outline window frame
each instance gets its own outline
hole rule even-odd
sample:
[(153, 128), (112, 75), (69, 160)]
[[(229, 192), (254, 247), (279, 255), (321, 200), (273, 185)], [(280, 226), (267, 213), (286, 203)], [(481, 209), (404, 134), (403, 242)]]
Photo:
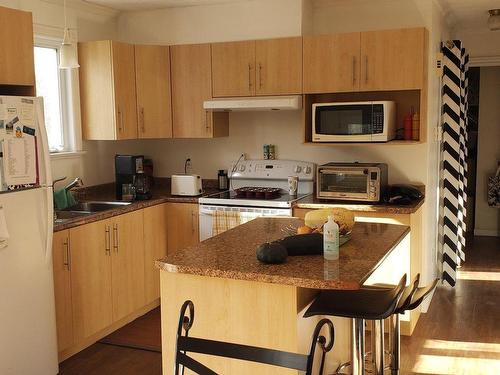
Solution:
[[(74, 123), (71, 112), (72, 110), (72, 101), (71, 80), (70, 71), (63, 69), (59, 69), (58, 73), (59, 95), (59, 100), (61, 112), (61, 126), (62, 132), (63, 148), (60, 150), (51, 149), (49, 154), (55, 155), (77, 151), (75, 138)], [(38, 47), (56, 49), (58, 62), (59, 62), (59, 56), (62, 40), (62, 38), (53, 37), (41, 35), (35, 35), (33, 48)]]

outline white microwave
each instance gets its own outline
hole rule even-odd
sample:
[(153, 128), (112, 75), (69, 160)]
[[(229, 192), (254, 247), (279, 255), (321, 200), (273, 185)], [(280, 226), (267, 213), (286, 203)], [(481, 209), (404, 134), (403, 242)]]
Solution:
[(312, 142), (386, 142), (395, 138), (396, 132), (396, 103), (393, 101), (367, 101), (363, 102), (347, 102), (325, 103), (316, 103), (312, 104)]

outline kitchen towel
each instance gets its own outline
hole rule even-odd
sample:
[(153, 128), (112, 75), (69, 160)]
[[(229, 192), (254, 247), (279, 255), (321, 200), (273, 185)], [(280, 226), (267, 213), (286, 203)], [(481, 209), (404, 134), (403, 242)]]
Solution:
[(215, 236), (228, 230), (254, 219), (259, 216), (259, 215), (254, 212), (236, 211), (217, 210), (213, 213), (212, 232), (212, 236)]
[(4, 212), (3, 206), (0, 206), (0, 249), (4, 248), (8, 246), (9, 236), (7, 225)]
[(240, 212), (236, 211), (217, 210), (213, 214), (212, 231), (212, 235), (215, 236), (228, 230), (240, 225)]

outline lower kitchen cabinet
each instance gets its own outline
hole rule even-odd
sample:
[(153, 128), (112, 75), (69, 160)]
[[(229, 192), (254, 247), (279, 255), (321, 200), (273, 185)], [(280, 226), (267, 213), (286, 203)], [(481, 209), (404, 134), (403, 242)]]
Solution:
[(199, 220), (198, 213), (198, 204), (190, 203), (167, 203), (167, 221), (168, 243), (168, 253), (170, 254), (185, 247), (195, 244), (199, 242), (199, 231), (198, 224)]
[(112, 323), (113, 319), (111, 259), (111, 233), (112, 223), (110, 219), (70, 228), (71, 284), (73, 315), (73, 328), (76, 341), (86, 338), (99, 331)]
[(167, 255), (167, 241), (168, 237), (167, 226), (167, 204), (162, 204), (143, 209), (144, 219), (144, 263), (145, 297), (145, 303), (148, 304), (160, 298), (160, 279), (159, 270), (155, 265), (155, 261)]
[(55, 303), (57, 327), (57, 337), (59, 352), (66, 349), (73, 345), (74, 341), (73, 330), (73, 315), (71, 289), (71, 261), (69, 251), (69, 230), (66, 230), (54, 233), (53, 240), (53, 262), (54, 284)]
[(112, 280), (113, 316), (113, 321), (117, 321), (144, 306), (144, 255), (143, 212), (141, 209), (127, 214), (121, 215), (111, 218), (112, 238), (111, 267)]

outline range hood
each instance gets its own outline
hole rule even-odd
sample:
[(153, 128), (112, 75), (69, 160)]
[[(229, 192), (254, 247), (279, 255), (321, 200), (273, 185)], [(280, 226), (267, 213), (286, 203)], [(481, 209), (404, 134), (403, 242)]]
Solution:
[(203, 106), (204, 109), (215, 111), (256, 111), (279, 110), (300, 110), (302, 107), (302, 96), (298, 95), (291, 96), (273, 96), (251, 97), (243, 97), (227, 98), (213, 99), (204, 101)]

